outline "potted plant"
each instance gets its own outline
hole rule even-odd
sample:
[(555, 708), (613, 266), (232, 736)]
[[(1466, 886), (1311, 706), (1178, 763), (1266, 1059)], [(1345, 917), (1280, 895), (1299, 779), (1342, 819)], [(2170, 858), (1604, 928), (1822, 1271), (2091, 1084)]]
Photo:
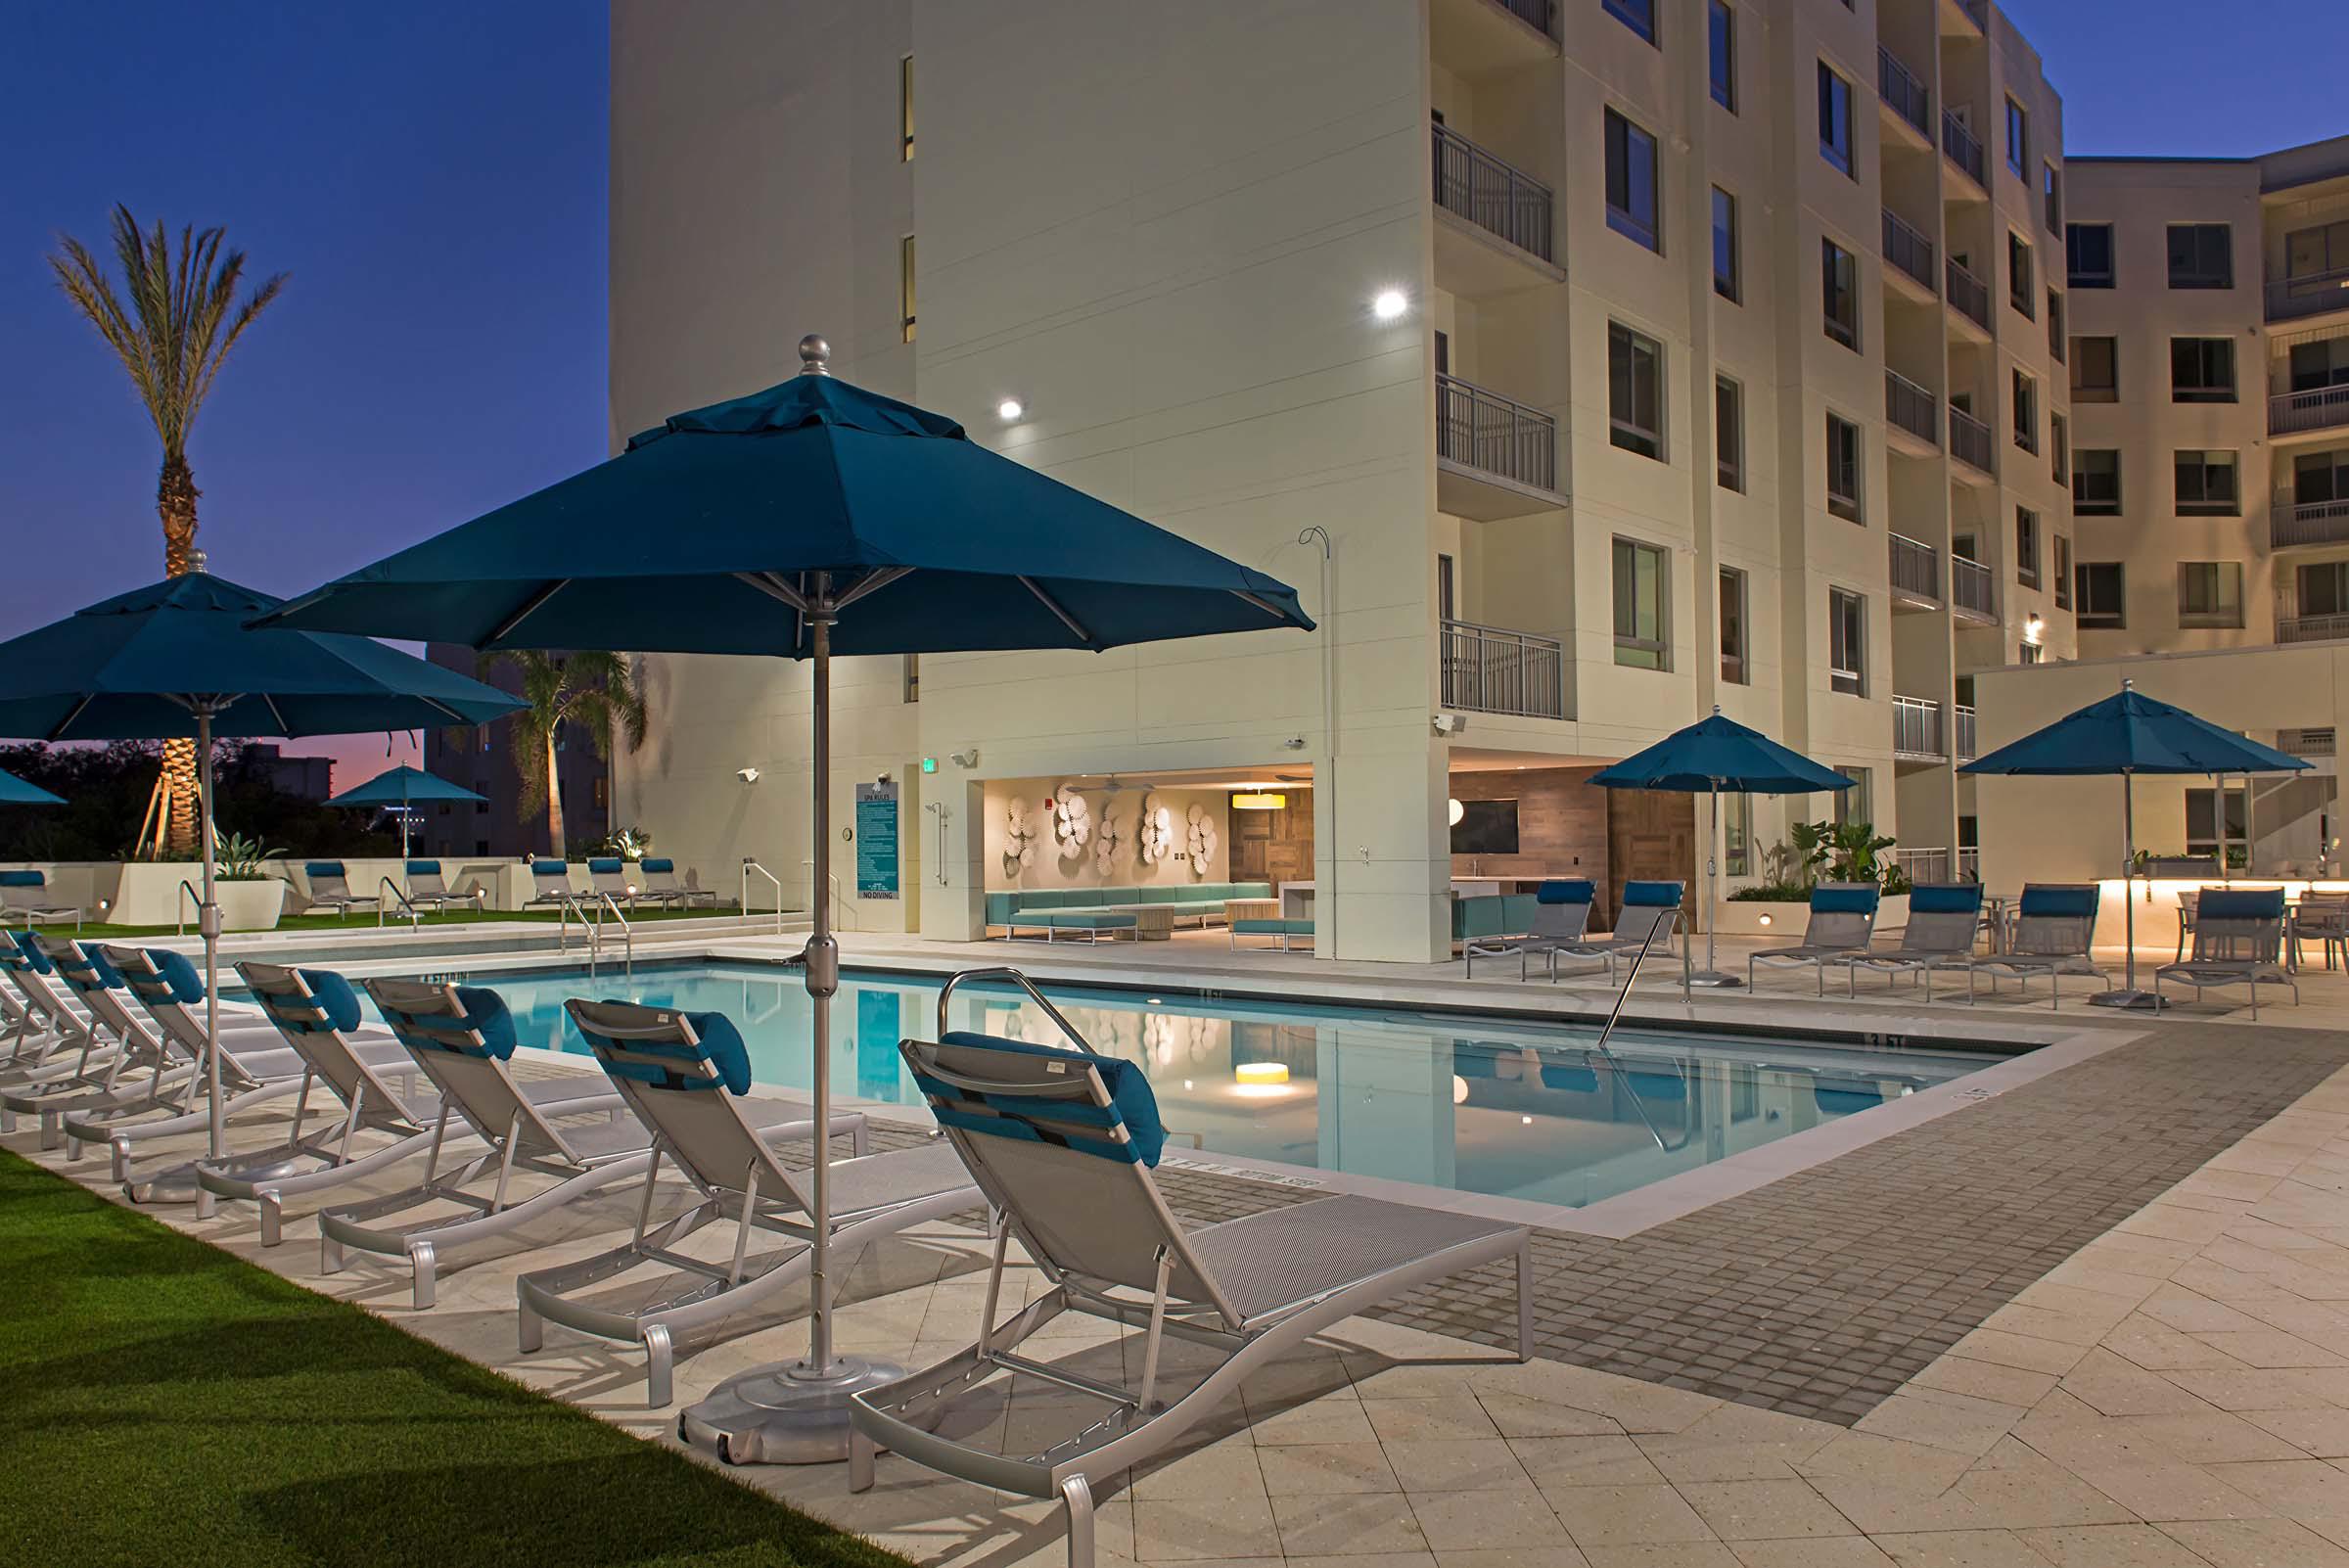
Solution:
[(214, 899), (220, 907), (224, 930), (274, 930), (283, 912), (287, 883), (267, 870), (264, 862), (285, 857), (285, 849), (266, 849), (257, 841), (236, 833), (218, 836), (215, 845)]

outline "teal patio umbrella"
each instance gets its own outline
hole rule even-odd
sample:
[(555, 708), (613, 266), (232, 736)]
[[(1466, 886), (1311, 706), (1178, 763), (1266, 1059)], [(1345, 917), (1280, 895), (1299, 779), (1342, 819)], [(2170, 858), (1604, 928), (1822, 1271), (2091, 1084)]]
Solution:
[[(830, 657), (1022, 649), (1100, 650), (1162, 639), (1311, 625), (1292, 588), (979, 445), (954, 421), (831, 378), (822, 338), (801, 340), (802, 374), (764, 392), (679, 414), (630, 439), (622, 455), (298, 597), (269, 619), (276, 624), (464, 643), (477, 649), (623, 647), (636, 651), (762, 655), (811, 661), (813, 928), (801, 957), (813, 1019), (812, 1112), (820, 1128), (829, 1116), (829, 1008), (840, 967), (829, 912)], [(804, 1361), (746, 1372), (687, 1412), (680, 1429), (734, 1461), (834, 1459), (845, 1455), (847, 1396), (902, 1374), (891, 1363), (833, 1352), (827, 1158), (820, 1148), (812, 1175), (811, 1339)]]
[(1594, 774), (1590, 782), (1601, 787), (1702, 793), (1710, 798), (1711, 811), (1705, 866), (1707, 957), (1705, 968), (1687, 976), (1687, 984), (1724, 988), (1740, 985), (1737, 978), (1716, 968), (1714, 889), (1720, 828), (1719, 799), (1723, 793), (1800, 794), (1835, 792), (1856, 787), (1856, 781), (1724, 716), (1717, 704), (1711, 715)]
[(118, 595), (0, 644), (0, 734), (51, 741), (194, 738), (199, 761), (203, 864), (199, 929), (204, 944), (211, 1157), (223, 1155), (216, 994), (219, 911), (215, 901), (212, 742), (218, 738), (286, 737), (481, 723), (523, 706), (507, 693), (363, 637), (248, 629), (248, 623), (281, 602), (200, 570)]
[(408, 856), (413, 805), (417, 803), (443, 802), (481, 803), (484, 799), (480, 794), (409, 764), (400, 764), (327, 800), (324, 804), (335, 807), (392, 808), (399, 812), (402, 859)]
[[(2123, 779), (2124, 874), (2133, 879), (2135, 862), (2133, 778), (2138, 774), (2212, 774), (2304, 771), (2310, 763), (2136, 691), (2133, 680), (2124, 679), (2122, 690), (1961, 766), (1963, 773), (2052, 776), (2119, 776)], [(2126, 976), (2124, 988), (2092, 996), (2092, 1004), (2158, 1010), (2161, 999), (2138, 989), (2135, 970), (2134, 899), (2125, 896)]]
[(65, 805), (64, 799), (10, 772), (0, 769), (0, 805)]

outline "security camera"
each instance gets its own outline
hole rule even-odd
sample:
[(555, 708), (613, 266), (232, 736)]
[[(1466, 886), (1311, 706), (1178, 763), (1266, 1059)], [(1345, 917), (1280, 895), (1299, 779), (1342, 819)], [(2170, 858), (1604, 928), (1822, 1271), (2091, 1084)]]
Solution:
[(736, 774), (746, 785), (755, 784), (760, 776), (760, 769), (756, 766), (746, 766), (736, 770)]
[(1467, 727), (1467, 717), (1463, 715), (1445, 713), (1438, 713), (1432, 716), (1432, 724), (1435, 732), (1440, 735), (1455, 736), (1464, 732)]
[(1307, 745), (1306, 737), (1299, 735), (1287, 738), (1281, 742), (1284, 749), (1295, 751), (1302, 751)]
[(965, 751), (950, 753), (950, 760), (958, 766), (966, 768), (974, 767), (978, 764), (980, 754), (978, 748), (974, 747)]

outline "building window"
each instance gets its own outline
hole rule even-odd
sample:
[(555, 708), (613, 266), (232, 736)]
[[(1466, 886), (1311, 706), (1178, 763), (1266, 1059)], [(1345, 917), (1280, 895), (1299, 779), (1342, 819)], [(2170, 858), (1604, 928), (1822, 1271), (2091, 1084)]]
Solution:
[(2242, 573), (2240, 562), (2180, 562), (2177, 569), (2178, 622), (2181, 627), (2215, 627), (2237, 628), (2243, 626)]
[[(2221, 807), (2221, 792), (2211, 788), (2189, 788), (2185, 791), (2186, 850), (2188, 855), (2218, 856), (2222, 841), (2218, 811)], [(2225, 828), (2224, 838), (2229, 867), (2244, 867), (2247, 863), (2247, 797), (2243, 787), (2230, 787), (2224, 791)]]
[(2006, 161), (2011, 171), (2019, 177), (2024, 176), (2029, 159), (2028, 114), (2014, 98), (2008, 97), (2005, 101), (2005, 144)]
[(920, 702), (920, 667), (918, 654), (907, 654), (902, 656), (901, 678), (901, 701), (906, 704), (914, 704)]
[(1853, 146), (1852, 84), (1821, 61), (1818, 66), (1818, 126), (1821, 155), (1834, 167), (1856, 178)]
[(2090, 224), (2070, 223), (2065, 228), (2069, 288), (2110, 289), (2114, 286), (2114, 249), (2112, 224), (2106, 223)]
[(900, 291), (901, 342), (910, 343), (916, 340), (915, 237), (909, 234), (902, 237), (900, 244)]
[(2302, 455), (2294, 459), (2292, 503), (2301, 506), (2349, 501), (2349, 449)]
[(1734, 302), (1740, 300), (1739, 241), (1736, 199), (1716, 185), (1712, 191), (1713, 286), (1718, 295)]
[(1655, 0), (1602, 0), (1604, 9), (1649, 44), (1657, 44)]
[(1873, 824), (1871, 769), (1837, 763), (1836, 770), (1855, 781), (1853, 788), (1830, 794), (1830, 817), (1838, 826), (1856, 823)]
[(2035, 316), (2036, 289), (2031, 246), (2019, 236), (2010, 232), (2008, 248), (2010, 303), (2014, 309), (2028, 319)]
[(2291, 392), (2302, 392), (2349, 384), (2349, 337), (2334, 337), (2294, 345), (2289, 349), (2287, 369)]
[(1654, 136), (1611, 109), (1604, 114), (1607, 222), (1610, 228), (1651, 250), (1661, 253), (1657, 148)]
[(2050, 234), (2063, 235), (2065, 231), (2061, 216), (2061, 183), (2059, 171), (2052, 162), (2043, 163), (2043, 218), (2045, 226)]
[(1613, 445), (1660, 461), (1664, 456), (1662, 377), (1663, 347), (1657, 341), (1612, 321), (1609, 326), (1609, 372), (1611, 438)]
[(2068, 536), (2057, 534), (2052, 537), (2051, 584), (2055, 608), (2062, 610), (2071, 609), (2073, 601), (2073, 580), (2071, 551), (2071, 542)]
[(2069, 484), (2068, 421), (2062, 413), (2050, 411), (2049, 421), (2051, 476), (2058, 487)]
[(1726, 0), (1709, 0), (1710, 91), (1714, 101), (1732, 114), (1736, 113), (1735, 58), (1735, 15)]
[(2047, 321), (2047, 335), (2050, 357), (2055, 364), (2064, 364), (2066, 357), (2066, 342), (2063, 298), (2051, 285), (2046, 292)]
[(2075, 337), (2072, 341), (2070, 362), (2072, 402), (2117, 402), (2117, 338), (2110, 336)]
[(1742, 389), (1740, 384), (1726, 376), (1717, 376), (1715, 434), (1717, 452), (1717, 482), (1722, 488), (1742, 493), (1746, 487), (1744, 469), (1744, 433)]
[(1437, 597), (1440, 620), (1449, 622), (1456, 619), (1455, 564), (1452, 555), (1440, 552), (1436, 557), (1437, 575)]
[(2018, 645), (2018, 662), (2024, 666), (2037, 666), (2045, 661), (2045, 649), (2042, 644), (2026, 640)]
[(2233, 287), (2232, 226), (2225, 223), (2169, 224), (2168, 228), (2168, 277), (2170, 289), (2229, 289)]
[(591, 795), (592, 805), (599, 809), (607, 807), (609, 803), (609, 782), (607, 778), (599, 775), (592, 780)]
[(2072, 466), (2072, 486), (2075, 514), (2081, 516), (2119, 516), (2122, 510), (2120, 452), (2116, 449), (2082, 449), (2074, 455)]
[(1665, 548), (1617, 536), (1613, 541), (1613, 582), (1614, 659), (1618, 666), (1658, 670), (1669, 670), (1669, 556)]
[(900, 161), (912, 161), (915, 153), (913, 77), (913, 59), (910, 54), (900, 58), (899, 83), (900, 105)]
[[(1726, 877), (1743, 877), (1753, 875), (1751, 797), (1743, 793), (1721, 796), (1723, 840), (1722, 870)], [(1759, 1113), (1757, 1102), (1752, 1108), (1744, 1110), (1741, 1119), (1750, 1119)], [(1758, 1095), (1758, 1075), (1751, 1092)], [(1740, 1093), (1750, 1092), (1741, 1084)]]
[(2081, 629), (2120, 629), (2126, 626), (2124, 566), (2119, 562), (2082, 562), (2075, 568), (2076, 623)]
[(2236, 400), (2234, 344), (2231, 338), (2172, 338), (2171, 345), (2173, 402), (2233, 402)]
[(1865, 696), (1865, 600), (1858, 594), (1831, 588), (1828, 592), (1830, 646), (1830, 686), (1835, 692), (1858, 696)]
[(2018, 584), (2029, 587), (2038, 587), (2041, 581), (2040, 519), (2036, 511), (2018, 505), (2015, 509), (2015, 572)]
[(2182, 516), (2236, 516), (2241, 511), (2236, 452), (2216, 450), (2179, 450), (2174, 455), (2175, 488), (2175, 511)]
[(1721, 679), (1725, 684), (1749, 684), (1748, 655), (1747, 579), (1744, 571), (1723, 567), (1719, 575), (1719, 629), (1721, 664)]
[(1859, 317), (1859, 296), (1856, 256), (1831, 240), (1822, 238), (1822, 313), (1825, 333), (1831, 339), (1857, 351), (1860, 342)]
[(2338, 296), (2338, 280), (2327, 276), (2349, 270), (2349, 219), (2289, 232), (2284, 239), (2285, 264), (2285, 281), (2315, 278), (2326, 279), (2326, 292), (2314, 298), (2331, 299)]
[(2349, 614), (2349, 562), (2330, 562), (2297, 568), (2295, 575), (2296, 588), (2296, 615), (2301, 618)]
[(2013, 424), (2012, 434), (2015, 444), (2023, 450), (2036, 453), (2039, 449), (2037, 388), (2033, 378), (2018, 369), (2011, 372)]
[(1860, 427), (1829, 411), (1825, 416), (1825, 442), (1827, 509), (1832, 515), (1854, 522), (1863, 521), (1862, 496), (1863, 448)]

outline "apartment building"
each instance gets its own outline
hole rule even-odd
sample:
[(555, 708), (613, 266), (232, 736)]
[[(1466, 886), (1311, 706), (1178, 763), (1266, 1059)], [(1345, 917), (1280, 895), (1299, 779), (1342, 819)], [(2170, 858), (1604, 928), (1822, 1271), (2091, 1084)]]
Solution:
[[(836, 677), (838, 818), (858, 780), (898, 785), (904, 841), (898, 886), (825, 889), (846, 926), (976, 936), (988, 889), (1041, 874), (1004, 824), (1044, 791), (1193, 790), (1231, 869), (1262, 836), (1239, 803), (1293, 798), (1279, 850), (1307, 867), (1324, 954), (1422, 960), (1449, 948), (1449, 893), (1458, 877), (1692, 875), (1697, 835), (1686, 797), (1609, 796), (1588, 774), (1716, 707), (1865, 779), (1853, 797), (1732, 807), (1724, 873), (1756, 879), (1789, 819), (1849, 813), (1897, 833), (1920, 877), (1947, 874), (1962, 842), (1973, 672), (2074, 653), (2061, 107), (2026, 41), (1977, 0), (1205, 0), (1181, 7), (890, 0), (854, 7), (613, 7), (612, 398), (614, 442), (669, 413), (781, 379), (802, 332), (824, 332), (840, 375), (958, 417), (975, 438), (1298, 585), (1321, 628), (1119, 652), (852, 661)], [(806, 834), (806, 675), (758, 661), (656, 660), (653, 739), (616, 766), (617, 810), (711, 876), (749, 856), (793, 883)], [(1506, 846), (1456, 854), (1463, 799), (1514, 810)]]
[(2088, 658), (2349, 639), (2349, 136), (2250, 160), (2090, 159), (2076, 163), (2066, 261), (2074, 309), (2071, 374), (2076, 425), (2074, 484), (2080, 648)]

